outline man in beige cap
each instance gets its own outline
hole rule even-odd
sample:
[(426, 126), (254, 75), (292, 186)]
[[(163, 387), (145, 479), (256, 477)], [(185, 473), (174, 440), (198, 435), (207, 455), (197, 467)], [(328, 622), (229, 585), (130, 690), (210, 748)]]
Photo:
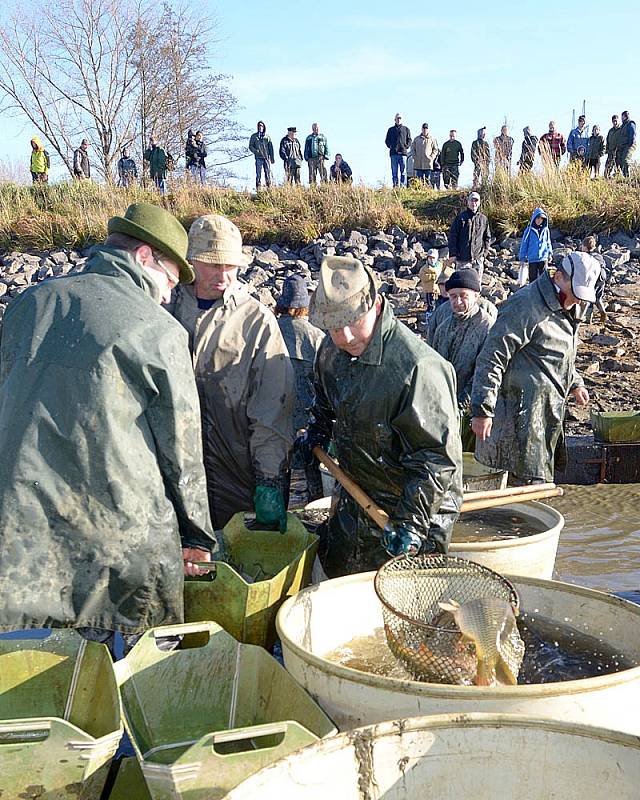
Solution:
[(307, 462), (315, 445), (326, 447), (333, 438), (341, 467), (390, 515), (390, 524), (384, 533), (376, 529), (362, 509), (343, 491), (322, 541), (320, 556), (323, 567), (329, 577), (376, 569), (392, 555), (420, 552), (446, 552), (461, 501), (461, 450), (454, 369), (395, 318), (387, 300), (377, 293), (372, 273), (357, 260), (346, 257), (325, 257), (321, 266), (318, 287), (311, 301), (310, 322), (330, 332), (319, 349), (315, 365), (315, 397), (309, 429), (299, 446)]
[(213, 538), (206, 498), (198, 399), (185, 332), (159, 305), (179, 281), (193, 281), (193, 272), (186, 260), (188, 234), (176, 218), (160, 207), (140, 202), (109, 221), (107, 242), (94, 248), (83, 272), (34, 286), (11, 303), (3, 319), (0, 359), (0, 629), (73, 626), (89, 638), (111, 643), (114, 631), (135, 635), (150, 627), (183, 621), (183, 573), (198, 574), (195, 562), (209, 559)]
[(201, 405), (205, 467), (212, 520), (216, 529), (222, 528), (235, 513), (255, 509), (258, 524), (286, 529), (286, 505), (284, 497), (290, 450), (293, 440), (293, 401), (295, 394), (294, 376), (286, 348), (275, 317), (268, 308), (253, 298), (238, 280), (238, 270), (248, 263), (243, 251), (240, 231), (230, 220), (218, 215), (206, 215), (195, 220), (190, 229), (188, 257), (195, 270), (196, 277), (194, 286), (179, 286), (169, 309), (189, 332), (192, 357)]

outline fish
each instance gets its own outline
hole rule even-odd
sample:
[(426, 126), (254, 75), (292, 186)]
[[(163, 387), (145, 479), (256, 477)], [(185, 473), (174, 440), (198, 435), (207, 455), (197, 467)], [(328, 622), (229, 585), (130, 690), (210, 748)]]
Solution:
[(474, 683), (479, 686), (510, 685), (517, 685), (517, 677), (524, 654), (524, 644), (518, 632), (514, 609), (510, 603), (502, 599), (494, 597), (482, 597), (461, 604), (454, 600), (439, 603), (440, 608), (451, 614), (464, 640), (473, 643), (475, 650), (477, 665)]

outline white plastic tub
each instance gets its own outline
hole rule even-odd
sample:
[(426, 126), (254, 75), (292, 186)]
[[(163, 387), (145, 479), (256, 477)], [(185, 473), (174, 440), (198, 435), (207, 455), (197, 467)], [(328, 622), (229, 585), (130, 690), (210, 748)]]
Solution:
[[(408, 681), (361, 672), (325, 659), (325, 655), (356, 638), (370, 634), (383, 625), (381, 607), (373, 587), (374, 573), (365, 573), (332, 580), (308, 588), (286, 602), (280, 610), (276, 625), (282, 643), (285, 666), (342, 730), (392, 719), (430, 714), (483, 712), (521, 714), (594, 725), (640, 735), (640, 666), (617, 673), (579, 680), (533, 685), (491, 688), (472, 686), (455, 686)], [(551, 620), (564, 621), (566, 617), (574, 628), (604, 633), (606, 643), (628, 658), (640, 663), (640, 606), (606, 594), (559, 582), (514, 577), (523, 610), (529, 609)]]
[(383, 723), (329, 739), (301, 750), (260, 771), (231, 791), (226, 800), (254, 800), (258, 798), (294, 798), (298, 800), (414, 800), (430, 798), (441, 800), (506, 800), (517, 798), (528, 800), (636, 800), (640, 789), (640, 743), (636, 737), (581, 725), (499, 715), (470, 714), (427, 717)]

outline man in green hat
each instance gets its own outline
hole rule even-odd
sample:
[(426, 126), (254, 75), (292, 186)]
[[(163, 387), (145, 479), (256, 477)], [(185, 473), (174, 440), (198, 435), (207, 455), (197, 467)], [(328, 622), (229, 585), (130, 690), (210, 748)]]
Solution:
[(335, 512), (331, 517), (318, 554), (328, 577), (378, 569), (391, 555), (438, 552), (446, 553), (462, 498), (462, 458), (454, 368), (395, 318), (389, 302), (377, 293), (372, 273), (354, 258), (334, 256), (323, 259), (317, 289), (310, 303), (310, 322), (328, 331), (315, 360), (314, 399), (309, 427), (298, 448), (308, 464), (315, 444), (326, 448), (332, 438), (341, 468), (390, 516), (390, 524), (384, 532), (378, 530), (365, 513), (343, 489)]
[(177, 283), (194, 280), (187, 258), (187, 232), (172, 215), (159, 207), (142, 203), (129, 206), (124, 216), (109, 220), (107, 242), (95, 248), (83, 272), (42, 283), (27, 290), (9, 306), (3, 319), (0, 357), (0, 630), (48, 627), (74, 627), (92, 638), (108, 641), (115, 631), (135, 635), (149, 627), (180, 622), (183, 617), (183, 573), (199, 574), (195, 561), (209, 560), (212, 538), (202, 457), (199, 406), (185, 330), (159, 306)]

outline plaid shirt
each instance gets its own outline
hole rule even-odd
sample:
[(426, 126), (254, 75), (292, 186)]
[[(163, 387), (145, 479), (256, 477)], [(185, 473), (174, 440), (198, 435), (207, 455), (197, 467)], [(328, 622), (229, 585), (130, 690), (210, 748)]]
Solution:
[(548, 132), (540, 137), (540, 142), (539, 146), (542, 154), (547, 149), (555, 159), (560, 159), (562, 155), (566, 152), (566, 145), (564, 137), (561, 133), (557, 132), (551, 133)]

